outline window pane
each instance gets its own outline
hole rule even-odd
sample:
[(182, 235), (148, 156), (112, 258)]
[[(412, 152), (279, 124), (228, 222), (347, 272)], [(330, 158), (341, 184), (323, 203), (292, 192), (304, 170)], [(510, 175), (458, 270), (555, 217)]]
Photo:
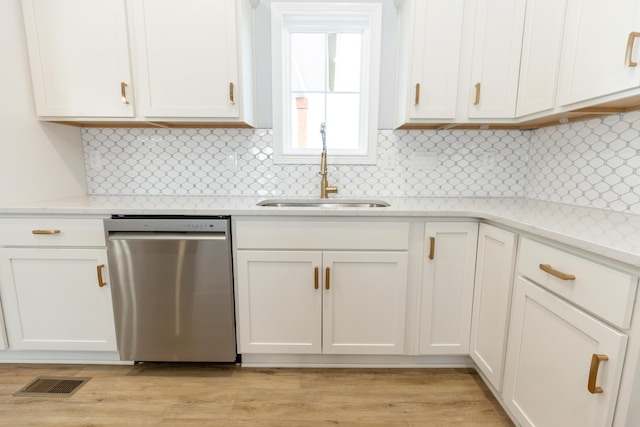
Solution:
[(337, 94), (331, 93), (327, 95), (327, 146), (328, 150), (344, 149), (353, 150), (358, 149), (360, 145), (360, 94)]
[(325, 91), (326, 57), (326, 34), (320, 33), (291, 33), (291, 87), (293, 91)]
[[(330, 84), (329, 90), (339, 92), (360, 92), (361, 48), (362, 36), (359, 34), (337, 34), (335, 45), (335, 53), (334, 58), (329, 58), (330, 75), (329, 79), (331, 80), (331, 61), (333, 62), (334, 70), (333, 76), (334, 80), (333, 89)], [(329, 36), (329, 51), (331, 56), (332, 51), (331, 34)]]
[(325, 103), (324, 94), (293, 93), (291, 99), (291, 125), (292, 129), (291, 138), (291, 147), (303, 149), (322, 149), (322, 143), (320, 133), (320, 124), (325, 121)]

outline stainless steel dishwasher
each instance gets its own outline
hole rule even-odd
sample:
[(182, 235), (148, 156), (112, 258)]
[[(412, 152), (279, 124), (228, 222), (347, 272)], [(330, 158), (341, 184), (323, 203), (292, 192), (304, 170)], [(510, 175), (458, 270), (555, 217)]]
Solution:
[(135, 361), (231, 362), (236, 360), (235, 326), (229, 217), (137, 216), (115, 216), (104, 221), (108, 235), (108, 257), (111, 276), (118, 347), (121, 360)]

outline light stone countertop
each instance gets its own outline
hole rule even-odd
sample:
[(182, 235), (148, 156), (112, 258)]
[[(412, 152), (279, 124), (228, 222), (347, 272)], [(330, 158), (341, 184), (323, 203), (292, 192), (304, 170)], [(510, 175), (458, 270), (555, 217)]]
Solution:
[(406, 217), (477, 218), (491, 221), (511, 228), (566, 244), (640, 268), (640, 216), (562, 204), (519, 198), (383, 198), (392, 205), (386, 208), (286, 207), (260, 207), (255, 204), (265, 197), (115, 196), (84, 196), (78, 197), (36, 202), (0, 207), (0, 216), (44, 214), (57, 215), (167, 214), (180, 215), (227, 215), (260, 216)]

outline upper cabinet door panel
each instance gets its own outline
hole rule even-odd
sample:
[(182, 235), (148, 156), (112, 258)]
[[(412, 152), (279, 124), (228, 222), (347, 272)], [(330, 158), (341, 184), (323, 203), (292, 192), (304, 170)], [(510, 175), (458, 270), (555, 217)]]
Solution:
[(612, 1), (592, 0), (569, 0), (566, 15), (558, 95), (558, 105), (563, 106), (605, 95), (611, 94), (640, 86), (640, 66), (630, 66), (629, 61), (640, 62), (640, 41), (636, 41), (630, 56), (627, 61), (627, 49), (630, 33), (640, 31), (640, 2), (636, 0), (616, 0)]
[(555, 105), (555, 99), (557, 87), (558, 69), (560, 61), (563, 29), (567, 0), (527, 0), (526, 13), (521, 60), (517, 108), (517, 117), (552, 109)]
[(413, 61), (411, 74), (409, 102), (411, 118), (424, 119), (455, 119), (461, 48), (464, 0), (428, 0), (426, 1), (416, 1), (411, 26), (413, 30)]
[(514, 118), (515, 114), (520, 62), (521, 45), (523, 33), (526, 0), (477, 0), (476, 5), (476, 25), (474, 33), (470, 104), (468, 111), (468, 118)]
[(183, 117), (194, 118), (221, 117), (237, 118), (239, 114), (236, 101), (240, 99), (237, 73), (236, 2), (232, 0), (134, 0), (133, 5), (135, 56), (139, 72), (141, 102), (140, 108), (142, 117)]
[(38, 116), (130, 117), (134, 116), (127, 31), (125, 0), (23, 0), (23, 9), (37, 112)]

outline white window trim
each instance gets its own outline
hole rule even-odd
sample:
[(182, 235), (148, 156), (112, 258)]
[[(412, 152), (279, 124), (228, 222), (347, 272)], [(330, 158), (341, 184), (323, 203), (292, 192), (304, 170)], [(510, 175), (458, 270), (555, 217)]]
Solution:
[(283, 44), (288, 42), (289, 22), (292, 17), (311, 20), (319, 18), (339, 20), (343, 18), (364, 20), (369, 23), (366, 33), (369, 43), (363, 43), (363, 55), (369, 58), (369, 68), (363, 67), (363, 77), (368, 79), (368, 92), (362, 93), (364, 110), (361, 117), (368, 121), (364, 128), (367, 153), (359, 154), (336, 154), (331, 152), (331, 130), (327, 129), (328, 161), (332, 164), (375, 164), (377, 160), (377, 138), (380, 72), (381, 20), (382, 6), (378, 3), (303, 3), (271, 3), (272, 67), (274, 164), (302, 164), (317, 163), (321, 150), (308, 150), (308, 154), (286, 154), (283, 145), (286, 119), (291, 115), (284, 111), (285, 103), (283, 99), (284, 83), (290, 81), (288, 74), (287, 59), (283, 57)]

